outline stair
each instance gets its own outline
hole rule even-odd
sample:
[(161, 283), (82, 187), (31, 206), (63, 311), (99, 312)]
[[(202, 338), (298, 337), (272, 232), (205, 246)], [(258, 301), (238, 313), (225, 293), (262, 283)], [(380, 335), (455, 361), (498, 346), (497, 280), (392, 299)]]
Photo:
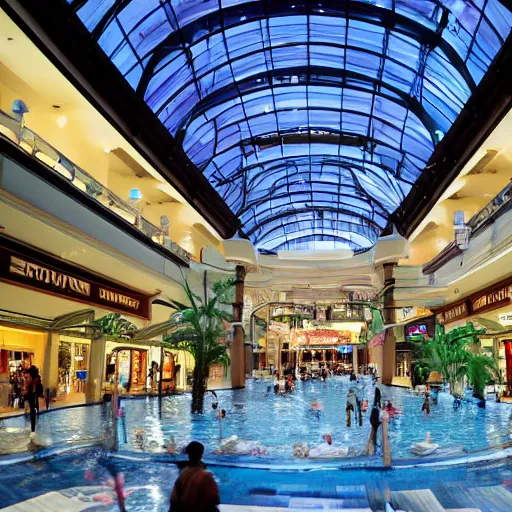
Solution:
[[(325, 490), (314, 489), (304, 484), (281, 485), (274, 489), (268, 489), (256, 488), (251, 491), (251, 503), (255, 506), (254, 510), (281, 510), (298, 512), (308, 510), (343, 510), (347, 512), (372, 512), (369, 503), (365, 486), (336, 486), (336, 490), (334, 495)], [(230, 512), (241, 511), (239, 512), (252, 511), (251, 507), (242, 507), (238, 509), (232, 508), (221, 508), (222, 511)]]

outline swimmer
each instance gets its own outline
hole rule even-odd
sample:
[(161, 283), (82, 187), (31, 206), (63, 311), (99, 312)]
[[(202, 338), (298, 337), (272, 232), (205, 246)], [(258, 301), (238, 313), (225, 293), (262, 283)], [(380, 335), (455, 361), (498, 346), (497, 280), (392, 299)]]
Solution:
[(394, 407), (392, 403), (388, 400), (385, 405), (384, 410), (388, 412), (388, 415), (390, 419), (400, 414), (400, 411), (395, 407)]
[(135, 440), (138, 442), (142, 442), (144, 438), (144, 430), (142, 429), (136, 429), (134, 432), (135, 436)]
[(310, 407), (309, 405), (309, 410), (314, 414), (319, 417), (320, 417), (320, 415), (324, 409), (324, 407), (321, 403), (316, 400), (313, 403), (312, 401)]
[(217, 417), (218, 421), (219, 419), (219, 441), (222, 442), (223, 434), (222, 420), (226, 417), (226, 410), (222, 409), (218, 412)]
[(431, 433), (427, 431), (425, 441), (423, 442), (416, 443), (411, 446), (411, 451), (414, 455), (421, 456), (431, 455), (435, 453), (440, 446), (431, 442)]
[(170, 437), (168, 443), (167, 447), (167, 451), (170, 455), (174, 455), (178, 452), (177, 451), (176, 445), (174, 437)]

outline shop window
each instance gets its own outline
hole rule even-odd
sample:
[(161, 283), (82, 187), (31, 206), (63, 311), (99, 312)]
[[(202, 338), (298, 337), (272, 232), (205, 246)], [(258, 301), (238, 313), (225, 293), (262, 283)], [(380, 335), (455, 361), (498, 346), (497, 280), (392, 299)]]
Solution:
[(411, 377), (411, 351), (405, 352), (396, 352), (396, 369), (395, 376), (400, 377)]

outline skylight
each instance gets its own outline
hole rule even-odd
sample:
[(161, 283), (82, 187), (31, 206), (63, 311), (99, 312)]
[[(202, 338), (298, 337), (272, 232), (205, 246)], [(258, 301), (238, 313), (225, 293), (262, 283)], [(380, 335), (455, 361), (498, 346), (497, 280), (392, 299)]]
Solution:
[(414, 185), (442, 136), (448, 131), (512, 30), (512, 13), (498, 0), (338, 0), (334, 1), (154, 0), (67, 0), (116, 67), (184, 149), (191, 161), (199, 168), (242, 223), (244, 231), (258, 248), (271, 251), (305, 249), (323, 246), (364, 250), (373, 246), (393, 213)]

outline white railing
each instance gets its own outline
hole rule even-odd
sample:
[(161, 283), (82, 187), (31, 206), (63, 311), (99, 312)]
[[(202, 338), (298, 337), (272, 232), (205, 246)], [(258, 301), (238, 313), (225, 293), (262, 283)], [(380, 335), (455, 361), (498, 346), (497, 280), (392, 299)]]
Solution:
[(160, 244), (172, 253), (188, 263), (192, 256), (177, 244), (171, 240), (165, 231), (150, 222), (141, 215), (139, 211), (108, 189), (44, 140), (17, 120), (0, 110), (0, 135), (14, 143), (27, 153), (40, 161), (50, 168), (61, 177), (72, 184), (78, 189), (135, 227), (154, 242)]

